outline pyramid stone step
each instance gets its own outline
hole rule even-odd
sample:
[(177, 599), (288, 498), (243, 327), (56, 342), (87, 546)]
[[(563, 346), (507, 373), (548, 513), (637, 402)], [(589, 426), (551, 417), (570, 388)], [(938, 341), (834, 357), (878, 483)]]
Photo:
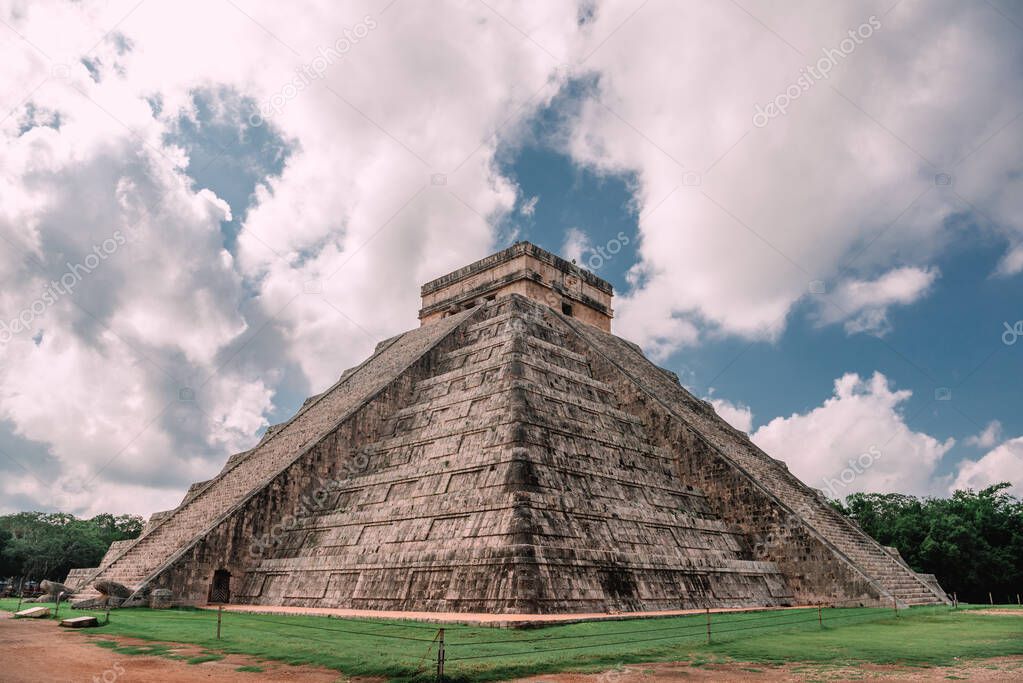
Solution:
[(720, 420), (707, 405), (691, 396), (661, 372), (640, 360), (636, 349), (605, 333), (571, 321), (564, 320), (606, 358), (611, 358), (648, 392), (659, 400), (667, 402), (673, 412), (698, 431), (705, 440), (721, 454), (737, 464), (761, 487), (783, 504), (796, 511), (804, 523), (852, 562), (864, 573), (888, 591), (897, 592), (902, 589), (887, 578), (888, 572), (906, 579), (906, 586), (917, 585), (930, 591), (913, 573), (895, 560), (875, 542), (822, 501), (816, 493), (793, 476), (784, 465), (760, 451), (746, 437)]
[(256, 448), (255, 452), (235, 467), (219, 476), (214, 482), (141, 537), (91, 579), (122, 576), (126, 569), (133, 583), (140, 583), (165, 562), (181, 547), (196, 540), (212, 522), (259, 488), (263, 482), (294, 460), (306, 447), (334, 429), (339, 417), (362, 403), (375, 393), (380, 383), (390, 381), (395, 371), (432, 347), (467, 317), (464, 313), (435, 328), (413, 330), (382, 349), (322, 396), (302, 410), (269, 439)]
[[(293, 419), (269, 429), (256, 447), (231, 458), (214, 480), (194, 486), (176, 509), (153, 519), (139, 539), (116, 550), (89, 579), (110, 578), (137, 588), (144, 583), (174, 587), (183, 601), (203, 601), (223, 568), (230, 568), (231, 599), (256, 604), (416, 610), (524, 612), (634, 610), (716, 606), (771, 606), (827, 595), (848, 599), (928, 601), (928, 589), (911, 571), (825, 504), (820, 497), (679, 385), (678, 376), (649, 362), (635, 345), (610, 335), (612, 289), (607, 282), (526, 242), (423, 285), (422, 327), (381, 342), (368, 360), (343, 374), (335, 386), (307, 400)], [(253, 538), (262, 545), (246, 552)]]

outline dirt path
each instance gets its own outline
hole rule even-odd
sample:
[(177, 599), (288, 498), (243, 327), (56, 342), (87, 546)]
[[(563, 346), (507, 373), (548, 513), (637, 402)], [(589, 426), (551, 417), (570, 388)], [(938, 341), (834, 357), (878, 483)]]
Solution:
[[(335, 671), (308, 667), (295, 667), (269, 662), (259, 662), (243, 656), (227, 655), (222, 660), (193, 664), (160, 656), (130, 655), (116, 653), (93, 644), (89, 631), (75, 631), (58, 627), (53, 620), (14, 620), (5, 612), (0, 612), (0, 679), (6, 683), (64, 683), (72, 681), (114, 683), (151, 683), (155, 681), (174, 683), (201, 681), (212, 683), (229, 683), (265, 681), (283, 681), (291, 683), (330, 683), (345, 679)], [(185, 645), (173, 645), (174, 656), (193, 657), (202, 654), (202, 649)], [(115, 640), (120, 644), (154, 645), (148, 641), (103, 635), (101, 640)], [(235, 670), (242, 666), (259, 667), (263, 672), (240, 672)]]
[(867, 665), (842, 667), (806, 664), (790, 664), (779, 666), (745, 663), (709, 664), (697, 667), (682, 663), (664, 663), (638, 664), (594, 674), (552, 674), (519, 679), (509, 683), (660, 683), (666, 681), (762, 681), (766, 682), (845, 681), (881, 680), (913, 682), (952, 679), (986, 682), (1023, 680), (1023, 657), (1004, 657), (992, 659), (964, 662), (948, 667), (923, 668), (893, 665)]
[(987, 609), (975, 610), (974, 613), (979, 614), (984, 614), (1010, 616), (1023, 617), (1023, 610), (1017, 609), (1003, 609), (993, 608), (991, 609)]

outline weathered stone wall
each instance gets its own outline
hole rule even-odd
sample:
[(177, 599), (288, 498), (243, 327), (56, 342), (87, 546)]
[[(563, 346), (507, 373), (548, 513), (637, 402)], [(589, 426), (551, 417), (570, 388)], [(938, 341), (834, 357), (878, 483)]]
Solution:
[(819, 602), (935, 601), (937, 593), (764, 453), (627, 342), (512, 293), (453, 317), (382, 342), (371, 360), (344, 374), (336, 386), (305, 404), (295, 419), (273, 428), (253, 450), (232, 457), (217, 478), (191, 488), (181, 506), (149, 526), (140, 541), (113, 548), (98, 575), (135, 587), (154, 574), (150, 588), (168, 588), (180, 603), (204, 603), (216, 570), (231, 572), (232, 602), (372, 609), (510, 612), (573, 612), (774, 605)]
[(782, 462), (767, 455), (715, 414), (711, 406), (687, 393), (670, 374), (652, 365), (633, 344), (558, 316), (579, 333), (579, 348), (589, 352), (597, 376), (614, 385), (639, 414), (648, 415), (665, 447), (674, 447), (679, 454), (680, 476), (705, 488), (720, 515), (747, 533), (756, 556), (773, 561), (783, 569), (799, 598), (812, 601), (828, 598), (854, 601), (873, 599), (887, 603), (893, 595), (906, 604), (935, 603), (945, 599), (912, 572), (892, 558), (872, 539), (829, 506), (819, 495), (792, 475)]
[[(409, 403), (394, 410), (369, 448), (376, 465), (339, 485), (329, 512), (310, 518), (283, 539), (278, 551), (252, 569), (237, 600), (259, 603), (385, 609), (512, 612), (542, 612), (785, 604), (792, 598), (783, 576), (770, 563), (753, 560), (742, 536), (713, 516), (701, 491), (678, 485), (670, 461), (645, 439), (643, 423), (617, 407), (613, 391), (591, 377), (586, 359), (565, 349), (561, 333), (544, 324), (519, 298), (496, 301), (465, 327), (462, 347), (441, 353), (432, 375), (418, 379)], [(220, 547), (231, 541), (222, 537), (209, 545)], [(253, 516), (266, 503), (254, 501)]]
[(148, 525), (141, 536), (115, 554), (106, 565), (82, 583), (90, 584), (99, 579), (116, 581), (130, 587), (139, 587), (179, 553), (204, 535), (213, 525), (302, 455), (304, 451), (335, 429), (340, 421), (390, 384), (405, 368), (414, 363), (459, 325), (467, 316), (460, 315), (442, 324), (410, 331), (381, 346), (372, 357), (356, 368), (346, 372), (339, 382), (313, 402), (307, 402), (296, 416), (283, 425), (258, 445), (204, 486), (186, 497), (186, 501), (155, 524)]
[(457, 333), (453, 338), (441, 341), (432, 352), (422, 356), (301, 458), (290, 465), (254, 496), (246, 500), (197, 543), (160, 574), (151, 586), (171, 589), (181, 604), (195, 604), (205, 602), (214, 571), (225, 568), (232, 576), (232, 601), (245, 601), (254, 584), (262, 581), (264, 575), (252, 576), (251, 571), (266, 556), (285, 554), (289, 551), (288, 538), (293, 535), (282, 530), (295, 518), (303, 516), (308, 510), (320, 508), (327, 499), (321, 494), (329, 489), (333, 498), (339, 483), (352, 477), (354, 464), (365, 456), (366, 471), (371, 471), (380, 464), (372, 455), (359, 453), (359, 445), (374, 441), (385, 422), (398, 408), (407, 404), (416, 381), (433, 373), (437, 356), (458, 342)]
[[(843, 604), (854, 603), (875, 604), (883, 599), (879, 587), (848, 563), (837, 557), (834, 550), (826, 546), (818, 536), (813, 534), (798, 515), (785, 509), (700, 439), (687, 427), (654, 409), (649, 415), (660, 442), (675, 451), (681, 479), (704, 490), (714, 511), (731, 526), (742, 533), (751, 547), (754, 558), (775, 563), (786, 577), (798, 604), (837, 603)], [(646, 397), (635, 391), (630, 398), (638, 410)]]

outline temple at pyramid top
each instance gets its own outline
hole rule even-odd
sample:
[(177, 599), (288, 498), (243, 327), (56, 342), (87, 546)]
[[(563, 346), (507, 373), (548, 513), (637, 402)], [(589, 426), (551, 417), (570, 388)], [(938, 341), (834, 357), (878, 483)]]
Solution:
[(508, 248), (424, 284), (421, 289), (422, 307), (419, 313), (420, 324), (425, 325), (500, 297), (515, 293), (548, 306), (562, 313), (609, 332), (611, 328), (613, 287), (610, 283), (588, 271), (529, 242), (521, 241)]

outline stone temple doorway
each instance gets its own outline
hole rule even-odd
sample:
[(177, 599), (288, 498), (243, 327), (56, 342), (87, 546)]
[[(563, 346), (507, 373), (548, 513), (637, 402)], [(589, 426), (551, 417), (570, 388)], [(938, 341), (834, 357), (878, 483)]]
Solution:
[(225, 569), (217, 569), (214, 573), (209, 593), (208, 602), (213, 604), (230, 602), (230, 584), (231, 576), (230, 572)]

